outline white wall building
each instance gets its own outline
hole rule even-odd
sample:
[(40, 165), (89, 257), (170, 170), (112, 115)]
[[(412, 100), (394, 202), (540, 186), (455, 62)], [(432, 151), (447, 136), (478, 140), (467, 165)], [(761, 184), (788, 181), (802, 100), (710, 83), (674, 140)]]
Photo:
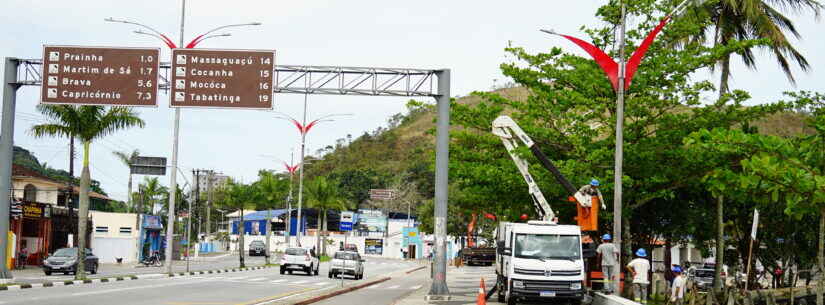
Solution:
[(91, 248), (93, 252), (99, 259), (101, 263), (116, 263), (118, 258), (123, 258), (122, 263), (133, 262), (137, 262), (135, 246), (136, 247), (140, 232), (135, 227), (138, 215), (130, 213), (115, 213), (96, 211), (90, 211), (90, 215), (92, 222), (92, 237)]

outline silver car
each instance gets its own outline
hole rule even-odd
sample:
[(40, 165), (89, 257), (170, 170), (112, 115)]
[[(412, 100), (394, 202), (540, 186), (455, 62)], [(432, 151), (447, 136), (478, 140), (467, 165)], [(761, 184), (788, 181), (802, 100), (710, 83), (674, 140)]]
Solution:
[(364, 264), (365, 260), (356, 252), (348, 251), (341, 251), (336, 252), (331, 262), (331, 266), (329, 272), (329, 278), (337, 277), (337, 275), (351, 275), (356, 279), (362, 279), (364, 275)]

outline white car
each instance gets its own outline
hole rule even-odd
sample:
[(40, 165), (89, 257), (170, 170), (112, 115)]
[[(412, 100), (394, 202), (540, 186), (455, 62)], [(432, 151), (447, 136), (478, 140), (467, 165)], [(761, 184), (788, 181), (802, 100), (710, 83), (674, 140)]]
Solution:
[(359, 253), (350, 251), (340, 251), (336, 252), (331, 262), (331, 265), (329, 273), (329, 278), (333, 278), (339, 274), (344, 275), (352, 275), (357, 280), (363, 278), (364, 272), (364, 268), (363, 263), (366, 261), (360, 257)]
[(319, 257), (311, 255), (309, 250), (302, 248), (287, 248), (281, 260), (280, 267), (280, 274), (287, 272), (290, 274), (294, 271), (298, 270), (306, 273), (309, 275), (319, 275)]

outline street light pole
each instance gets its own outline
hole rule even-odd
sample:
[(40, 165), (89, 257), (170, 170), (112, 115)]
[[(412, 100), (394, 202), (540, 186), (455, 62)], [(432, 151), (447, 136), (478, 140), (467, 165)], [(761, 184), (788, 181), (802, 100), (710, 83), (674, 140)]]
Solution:
[[(179, 137), (180, 121), (180, 107), (175, 107), (173, 134), (173, 138), (171, 164), (172, 172), (170, 176), (170, 185), (171, 191), (170, 195), (168, 216), (167, 223), (167, 230), (165, 256), (166, 272), (172, 275), (172, 256), (173, 242), (175, 214), (175, 208), (177, 184), (176, 177), (177, 179)], [(182, 0), (181, 5), (180, 33), (179, 40), (179, 45), (183, 45), (184, 36), (185, 14), (186, 0)]]
[(305, 130), (306, 124), (307, 106), (307, 102), (308, 96), (306, 93), (305, 95), (303, 107), (303, 117), (301, 135), (301, 146), (300, 158), (299, 179), (298, 202), (298, 208), (296, 220), (296, 236), (297, 242), (299, 247), (302, 246), (301, 239), (302, 241), (302, 218), (301, 220), (302, 212), (303, 188), (304, 165), (305, 151), (305, 144), (306, 134), (308, 130)]
[(623, 205), (622, 198), (623, 154), (623, 132), (624, 112), (625, 70), (626, 66), (625, 57), (625, 41), (626, 19), (626, 4), (622, 0), (621, 9), (621, 22), (619, 36), (619, 67), (617, 93), (616, 128), (614, 183), (614, 203), (613, 208), (614, 218), (613, 229), (615, 242), (618, 247), (618, 263), (613, 266), (616, 280), (610, 284), (616, 285), (611, 290), (614, 295), (620, 295), (619, 286), (618, 282), (621, 278), (620, 274), (622, 265), (621, 261), (623, 249), (622, 244), (622, 211)]

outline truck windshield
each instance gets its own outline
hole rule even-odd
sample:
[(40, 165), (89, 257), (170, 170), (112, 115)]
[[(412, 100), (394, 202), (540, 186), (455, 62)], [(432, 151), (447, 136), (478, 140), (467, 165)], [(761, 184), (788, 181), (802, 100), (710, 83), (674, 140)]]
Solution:
[(576, 260), (581, 258), (581, 249), (580, 237), (577, 235), (521, 234), (516, 234), (515, 243), (514, 255), (518, 258), (553, 259), (565, 259)]

